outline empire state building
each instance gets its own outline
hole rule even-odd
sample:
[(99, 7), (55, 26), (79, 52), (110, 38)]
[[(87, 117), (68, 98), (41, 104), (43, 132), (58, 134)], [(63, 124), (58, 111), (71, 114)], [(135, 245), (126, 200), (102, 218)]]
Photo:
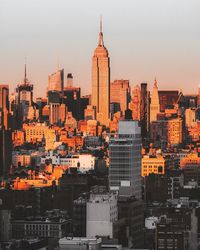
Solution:
[(103, 39), (102, 24), (102, 20), (100, 23), (100, 27), (99, 40), (98, 45), (94, 52), (94, 54), (92, 60), (92, 106), (96, 106), (96, 116), (98, 121), (103, 125), (108, 126), (109, 122), (110, 110), (109, 105), (110, 107), (110, 59), (108, 53), (108, 51), (104, 45)]

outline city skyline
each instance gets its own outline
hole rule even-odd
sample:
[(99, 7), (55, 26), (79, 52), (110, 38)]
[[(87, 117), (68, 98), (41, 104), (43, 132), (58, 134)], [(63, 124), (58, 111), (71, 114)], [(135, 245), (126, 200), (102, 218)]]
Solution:
[[(98, 39), (99, 19), (101, 14), (103, 15), (104, 37), (111, 59), (111, 81), (122, 78), (130, 80), (131, 87), (142, 82), (148, 82), (150, 91), (155, 75), (158, 81), (159, 89), (181, 89), (186, 93), (197, 93), (200, 80), (200, 74), (198, 70), (200, 59), (199, 36), (197, 32), (199, 25), (198, 8), (200, 4), (196, 1), (181, 1), (160, 3), (156, 0), (149, 1), (118, 1), (115, 5), (115, 11), (113, 11), (113, 1), (99, 3), (95, 1), (73, 1), (52, 1), (48, 1), (48, 9), (44, 8), (46, 1), (41, 2), (36, 0), (28, 4), (23, 1), (10, 5), (10, 1), (2, 1), (0, 11), (0, 26), (2, 30), (1, 38), (2, 44), (0, 51), (3, 59), (0, 63), (1, 73), (1, 84), (8, 84), (12, 92), (19, 82), (23, 81), (24, 58), (27, 57), (28, 77), (34, 87), (35, 97), (44, 96), (48, 83), (48, 76), (57, 69), (58, 60), (61, 67), (65, 69), (65, 77), (70, 71), (74, 76), (74, 83), (83, 89), (83, 94), (91, 94), (91, 58)], [(50, 17), (55, 13), (55, 19)], [(82, 12), (83, 7), (88, 10)]]
[(123, 0), (28, 0), (0, 0), (0, 128), (0, 250), (83, 250), (87, 249), (100, 250), (111, 249), (120, 250), (143, 249), (160, 250), (200, 250), (200, 48), (200, 29), (199, 0)]

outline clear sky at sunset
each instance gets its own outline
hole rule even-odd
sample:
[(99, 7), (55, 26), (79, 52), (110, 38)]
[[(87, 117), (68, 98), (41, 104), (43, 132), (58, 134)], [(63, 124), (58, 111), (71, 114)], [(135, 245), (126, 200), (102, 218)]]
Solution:
[(148, 82), (151, 88), (154, 77), (157, 77), (159, 89), (181, 89), (188, 93), (195, 93), (200, 83), (200, 0), (70, 0), (0, 0), (0, 82), (9, 84), (12, 90), (23, 78), (24, 64), (24, 58), (27, 57), (28, 77), (35, 86), (35, 96), (44, 96), (47, 85), (47, 76), (56, 70), (58, 64), (65, 69), (65, 77), (69, 71), (74, 75), (74, 80), (83, 90), (83, 94), (90, 93), (91, 77), (91, 58), (98, 41), (99, 23), (100, 15), (103, 16), (104, 43), (108, 50), (111, 60), (111, 80), (124, 78), (130, 80), (131, 85), (142, 82)]

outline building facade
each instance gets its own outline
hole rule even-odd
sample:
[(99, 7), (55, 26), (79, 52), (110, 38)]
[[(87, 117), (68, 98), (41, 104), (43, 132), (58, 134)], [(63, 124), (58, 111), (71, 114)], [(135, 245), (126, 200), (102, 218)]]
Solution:
[(116, 195), (111, 193), (105, 194), (100, 194), (92, 193), (88, 202), (87, 203), (86, 214), (87, 212), (86, 219), (86, 236), (88, 237), (103, 236), (108, 236), (111, 238), (115, 237), (114, 236), (114, 224), (118, 219), (117, 199)]
[(123, 114), (125, 114), (125, 110), (129, 109), (128, 108), (128, 104), (130, 101), (130, 89), (129, 82), (130, 81), (121, 79), (122, 80), (115, 80), (115, 81), (111, 83), (110, 88), (110, 102), (113, 103), (117, 103), (119, 104), (120, 112), (121, 110)]
[(56, 91), (61, 92), (63, 91), (64, 83), (64, 69), (60, 69), (62, 70), (58, 70), (54, 73), (48, 76), (48, 91)]
[(0, 128), (3, 128), (8, 129), (8, 122), (9, 106), (9, 89), (8, 85), (0, 85)]
[(144, 156), (142, 159), (142, 175), (143, 177), (147, 176), (152, 173), (157, 174), (164, 174), (165, 172), (165, 160), (163, 156), (153, 156), (155, 157), (148, 156)]
[(117, 138), (111, 139), (109, 147), (110, 149), (110, 157), (109, 178), (109, 182), (110, 190), (118, 190), (120, 186), (129, 186), (133, 188), (135, 197), (139, 199), (141, 198), (141, 131), (137, 121), (123, 120), (125, 121), (119, 121), (119, 129)]
[(130, 108), (132, 111), (132, 119), (135, 120), (140, 120), (140, 95), (141, 95), (139, 86), (137, 85), (135, 85), (132, 92), (132, 99), (130, 104)]

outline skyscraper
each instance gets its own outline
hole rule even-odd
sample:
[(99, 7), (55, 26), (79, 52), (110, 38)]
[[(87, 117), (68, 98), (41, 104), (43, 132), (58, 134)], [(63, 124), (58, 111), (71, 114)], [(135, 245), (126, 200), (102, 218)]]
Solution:
[(110, 107), (109, 109), (110, 103), (110, 61), (108, 51), (104, 45), (103, 38), (102, 26), (102, 22), (101, 20), (100, 25), (99, 42), (97, 47), (94, 52), (94, 54), (92, 60), (92, 106), (96, 106), (97, 119), (100, 123), (104, 125), (108, 125), (109, 121), (110, 113)]
[(49, 121), (51, 125), (53, 124), (57, 124), (59, 122), (60, 116), (60, 104), (58, 103), (51, 103), (50, 106), (50, 114)]
[(31, 106), (33, 101), (33, 86), (28, 80), (27, 75), (26, 64), (25, 64), (24, 81), (20, 84), (19, 84), (17, 88), (18, 98), (18, 104), (25, 103), (27, 104), (25, 105)]
[(141, 130), (139, 126), (138, 127), (138, 121), (123, 120), (125, 121), (119, 121), (119, 126), (118, 137), (111, 139), (109, 147), (110, 149), (110, 157), (109, 178), (109, 182), (110, 190), (119, 190), (120, 186), (128, 186), (132, 188), (134, 196), (138, 199), (141, 199)]
[(135, 120), (140, 120), (140, 94), (141, 96), (140, 91), (140, 89), (138, 85), (135, 85), (132, 92), (132, 99), (130, 104), (130, 108), (132, 111), (132, 119)]
[(3, 177), (7, 176), (8, 173), (11, 165), (12, 163), (12, 143), (13, 145), (12, 138), (12, 134), (11, 130), (7, 130), (4, 128), (0, 128), (0, 177), (5, 176)]
[(64, 83), (64, 69), (60, 69), (62, 70), (58, 70), (54, 73), (48, 76), (48, 91), (56, 91), (61, 92), (63, 91)]
[(125, 115), (125, 110), (129, 109), (128, 108), (128, 104), (130, 101), (130, 89), (129, 82), (130, 81), (121, 79), (122, 80), (115, 80), (115, 81), (111, 83), (110, 88), (110, 101), (111, 103), (115, 103), (119, 104), (120, 109)]
[(8, 121), (9, 105), (9, 90), (8, 85), (0, 85), (0, 127), (5, 127), (5, 129), (8, 129)]
[(157, 116), (160, 111), (159, 97), (158, 92), (157, 82), (155, 78), (153, 89), (151, 95), (150, 113), (150, 124), (152, 121), (156, 121), (157, 120)]
[(26, 64), (25, 63), (24, 81), (20, 84), (18, 85), (16, 90), (17, 92), (18, 97), (17, 108), (17, 119), (18, 127), (21, 127), (23, 121), (27, 120), (28, 112), (30, 106), (32, 106), (33, 102), (33, 85), (28, 81), (27, 76), (26, 68)]
[(65, 87), (64, 86), (63, 97), (63, 101), (67, 107), (67, 108), (69, 112), (72, 112), (73, 117), (78, 121), (84, 119), (84, 110), (87, 106), (89, 102), (85, 98), (81, 97), (81, 88), (73, 84), (73, 75), (70, 73), (68, 73), (67, 78), (67, 83)]
[(7, 85), (0, 85), (0, 177), (2, 176), (6, 176), (8, 173), (9, 169), (11, 165), (12, 153), (12, 133), (9, 124), (8, 120), (9, 112), (9, 89)]
[(142, 138), (143, 140), (147, 138), (148, 137), (149, 123), (149, 93), (147, 89), (147, 83), (141, 83), (141, 87), (140, 104), (140, 118), (141, 132)]

